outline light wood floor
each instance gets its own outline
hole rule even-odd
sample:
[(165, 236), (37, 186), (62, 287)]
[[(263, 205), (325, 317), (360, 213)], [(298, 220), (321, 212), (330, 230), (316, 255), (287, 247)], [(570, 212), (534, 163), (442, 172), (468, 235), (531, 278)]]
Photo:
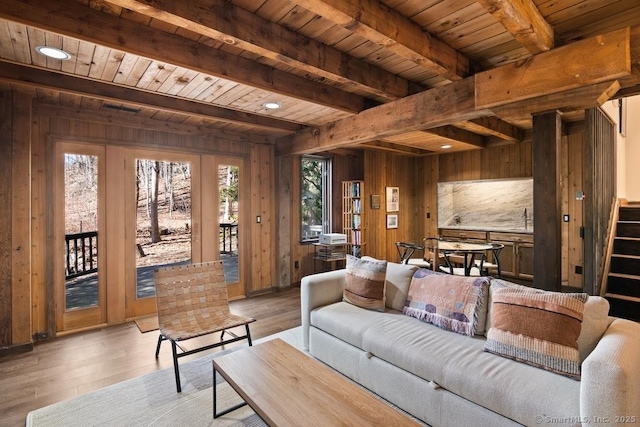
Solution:
[[(166, 341), (162, 346), (159, 359), (153, 358), (158, 336), (157, 330), (142, 334), (132, 322), (53, 339), (37, 344), (32, 352), (0, 358), (0, 426), (24, 426), (27, 413), (35, 409), (84, 394), (103, 387), (172, 366), (171, 347)], [(231, 312), (257, 319), (250, 327), (252, 338), (256, 339), (300, 325), (300, 288), (293, 287), (288, 290), (231, 302)], [(181, 359), (181, 363), (200, 357), (207, 353), (203, 352)], [(212, 340), (217, 338), (210, 336), (202, 339)], [(234, 345), (247, 345), (245, 341)], [(214, 349), (208, 352), (220, 351)]]

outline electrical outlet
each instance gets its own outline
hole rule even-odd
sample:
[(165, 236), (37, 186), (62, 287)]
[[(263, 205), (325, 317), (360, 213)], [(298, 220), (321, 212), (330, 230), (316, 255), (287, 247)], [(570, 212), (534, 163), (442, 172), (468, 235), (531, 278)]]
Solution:
[(575, 274), (582, 274), (583, 270), (582, 266), (577, 266), (576, 264), (575, 269)]
[(261, 216), (259, 215), (257, 216), (256, 217), (256, 223), (261, 223)]
[(299, 269), (299, 261), (296, 260), (294, 263), (294, 267), (295, 269)]
[(430, 219), (430, 212), (427, 212), (426, 214), (426, 218), (429, 219)]

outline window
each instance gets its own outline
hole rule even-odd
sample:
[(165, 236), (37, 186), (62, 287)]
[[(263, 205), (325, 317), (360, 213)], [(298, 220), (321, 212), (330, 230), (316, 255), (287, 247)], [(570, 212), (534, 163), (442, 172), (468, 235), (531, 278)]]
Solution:
[(317, 240), (320, 234), (329, 232), (331, 228), (331, 164), (330, 159), (321, 157), (311, 156), (303, 156), (301, 162), (301, 241), (310, 241)]

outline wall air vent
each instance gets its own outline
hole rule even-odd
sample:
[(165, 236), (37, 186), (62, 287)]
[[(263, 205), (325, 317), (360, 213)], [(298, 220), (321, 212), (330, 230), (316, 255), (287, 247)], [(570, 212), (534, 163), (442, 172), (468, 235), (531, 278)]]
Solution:
[(110, 109), (123, 112), (135, 114), (139, 113), (142, 110), (138, 108), (133, 108), (120, 105), (116, 105), (112, 104), (104, 103), (102, 108)]

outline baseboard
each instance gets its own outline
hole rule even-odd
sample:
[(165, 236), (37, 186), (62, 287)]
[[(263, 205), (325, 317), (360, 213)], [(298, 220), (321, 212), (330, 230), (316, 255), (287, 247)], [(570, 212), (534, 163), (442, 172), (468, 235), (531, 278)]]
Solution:
[(0, 357), (14, 355), (28, 352), (33, 351), (34, 346), (33, 342), (28, 343), (14, 346), (0, 348)]

